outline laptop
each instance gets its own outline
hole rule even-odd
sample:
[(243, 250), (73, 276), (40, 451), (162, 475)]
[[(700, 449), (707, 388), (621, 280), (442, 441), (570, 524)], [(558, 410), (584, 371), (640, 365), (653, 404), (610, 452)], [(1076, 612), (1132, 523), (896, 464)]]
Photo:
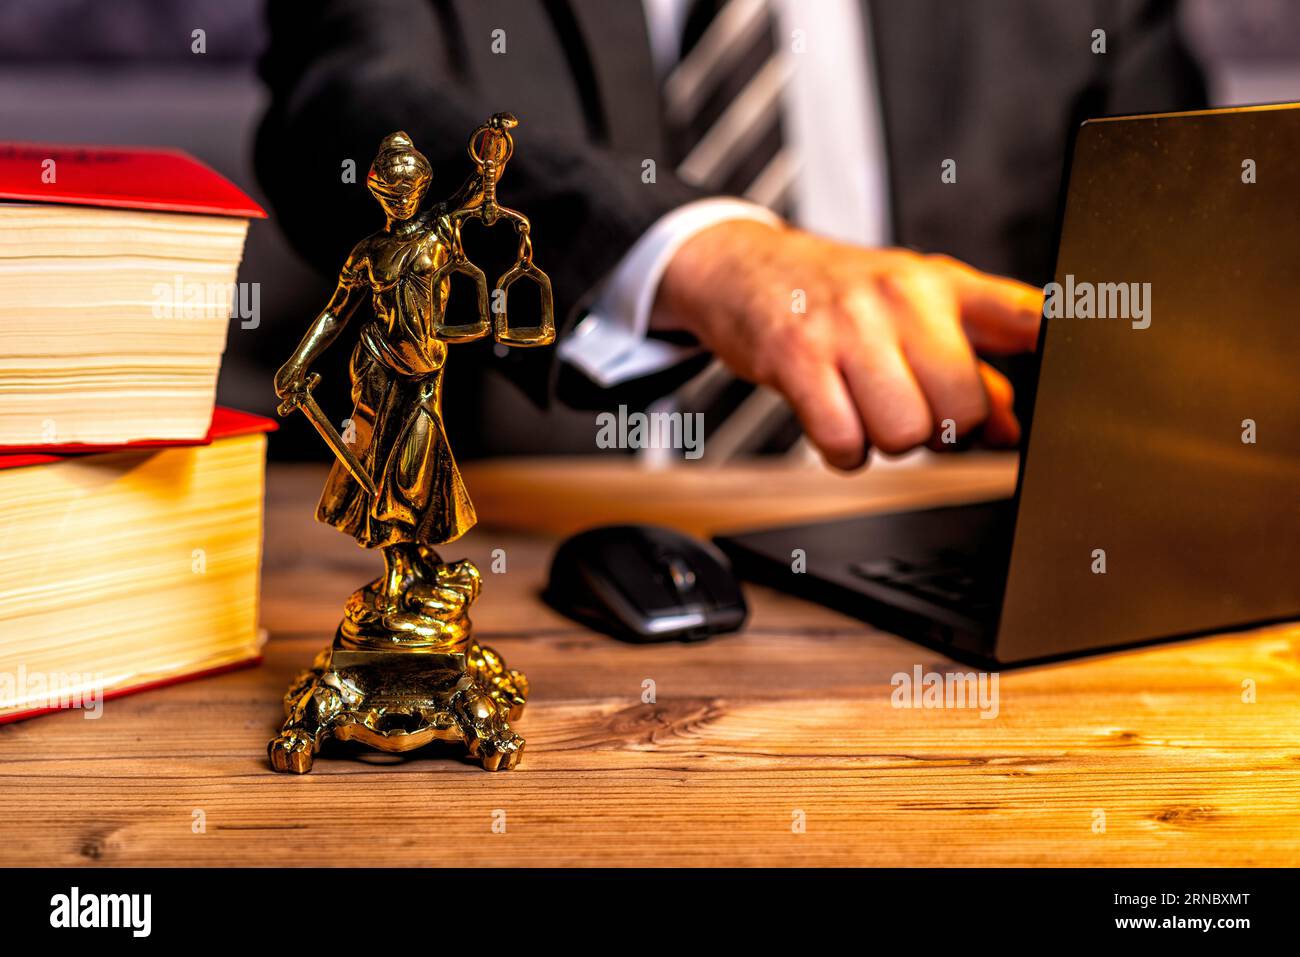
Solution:
[(1047, 288), (1037, 372), (1015, 494), (1010, 499), (719, 536), (740, 575), (815, 600), (966, 661), (1023, 664), (1300, 618), (1300, 118), (1300, 104), (1089, 120), (1076, 131), (1067, 177), (1054, 284)]

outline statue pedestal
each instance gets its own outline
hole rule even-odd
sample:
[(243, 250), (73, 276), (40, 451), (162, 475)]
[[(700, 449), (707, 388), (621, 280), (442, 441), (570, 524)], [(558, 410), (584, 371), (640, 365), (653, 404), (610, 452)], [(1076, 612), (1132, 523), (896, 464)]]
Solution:
[[(489, 770), (506, 770), (516, 766), (525, 744), (508, 724), (522, 715), (529, 686), (522, 673), (508, 670), (498, 654), (472, 640), (468, 609), (479, 591), (479, 573), (471, 563), (437, 566), (434, 585), (411, 582), (397, 608), (386, 612), (377, 600), (379, 582), (373, 582), (350, 597), (332, 646), (319, 654), (311, 670), (299, 673), (284, 697), (286, 719), (279, 735), (267, 746), (273, 770), (306, 774), (325, 739), (355, 740), (385, 752), (405, 752), (437, 740), (459, 742)], [(437, 592), (438, 617), (427, 614), (431, 592)]]

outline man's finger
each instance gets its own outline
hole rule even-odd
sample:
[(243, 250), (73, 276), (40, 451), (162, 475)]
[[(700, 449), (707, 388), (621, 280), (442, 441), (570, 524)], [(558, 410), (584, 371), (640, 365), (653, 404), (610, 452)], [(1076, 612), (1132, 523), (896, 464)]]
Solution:
[(902, 338), (903, 353), (928, 403), (934, 426), (942, 428), (946, 419), (954, 422), (957, 435), (964, 435), (981, 423), (987, 415), (987, 401), (977, 368), (976, 357), (957, 317), (957, 302), (948, 284), (931, 274), (913, 278), (905, 288), (906, 296), (892, 304), (898, 312), (897, 327), (906, 330)]
[(979, 371), (989, 402), (989, 414), (981, 431), (980, 439), (983, 444), (996, 448), (1009, 448), (1018, 445), (1021, 435), (1020, 424), (1014, 412), (1014, 390), (1012, 384), (1003, 374), (986, 363), (979, 362)]
[(882, 322), (878, 315), (859, 317), (859, 334), (846, 348), (840, 363), (841, 371), (871, 444), (888, 454), (900, 454), (925, 442), (933, 432), (933, 417), (925, 396), (903, 354), (892, 329)]
[(784, 395), (796, 414), (809, 440), (818, 448), (829, 465), (846, 471), (858, 468), (865, 463), (868, 451), (864, 429), (845, 383), (835, 366), (816, 357), (792, 353), (775, 377), (775, 387)]
[(1043, 307), (1042, 290), (1014, 280), (981, 272), (959, 261), (942, 258), (943, 266), (956, 292), (963, 325), (972, 344), (977, 351), (995, 354), (1010, 354), (1032, 351), (1036, 348)]
[(978, 369), (988, 402), (989, 413), (978, 432), (967, 436), (965, 440), (956, 442), (940, 427), (925, 445), (934, 452), (945, 452), (968, 449), (974, 445), (998, 449), (1015, 447), (1020, 440), (1021, 428), (1014, 412), (1014, 391), (1010, 381), (997, 370), (981, 361)]

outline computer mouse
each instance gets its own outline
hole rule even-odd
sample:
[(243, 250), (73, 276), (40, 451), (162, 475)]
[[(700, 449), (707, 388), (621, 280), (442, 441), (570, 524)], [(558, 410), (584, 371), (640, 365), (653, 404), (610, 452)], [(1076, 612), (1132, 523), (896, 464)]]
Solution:
[(588, 529), (564, 541), (554, 554), (543, 599), (558, 611), (594, 629), (626, 641), (645, 642), (673, 640), (694, 641), (742, 627), (748, 608), (726, 557), (712, 545), (675, 530), (651, 525), (618, 525)]

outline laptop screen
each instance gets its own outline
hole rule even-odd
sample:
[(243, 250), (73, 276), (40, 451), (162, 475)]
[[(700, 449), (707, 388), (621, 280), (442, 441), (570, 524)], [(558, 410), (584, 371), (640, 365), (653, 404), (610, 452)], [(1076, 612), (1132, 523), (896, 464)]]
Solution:
[(1078, 132), (1071, 169), (1055, 281), (1046, 291), (1040, 377), (1020, 482), (1019, 510), (998, 638), (998, 657), (1016, 658), (1230, 628), (1300, 614), (1300, 193), (1300, 107), (1285, 106), (1091, 121)]

